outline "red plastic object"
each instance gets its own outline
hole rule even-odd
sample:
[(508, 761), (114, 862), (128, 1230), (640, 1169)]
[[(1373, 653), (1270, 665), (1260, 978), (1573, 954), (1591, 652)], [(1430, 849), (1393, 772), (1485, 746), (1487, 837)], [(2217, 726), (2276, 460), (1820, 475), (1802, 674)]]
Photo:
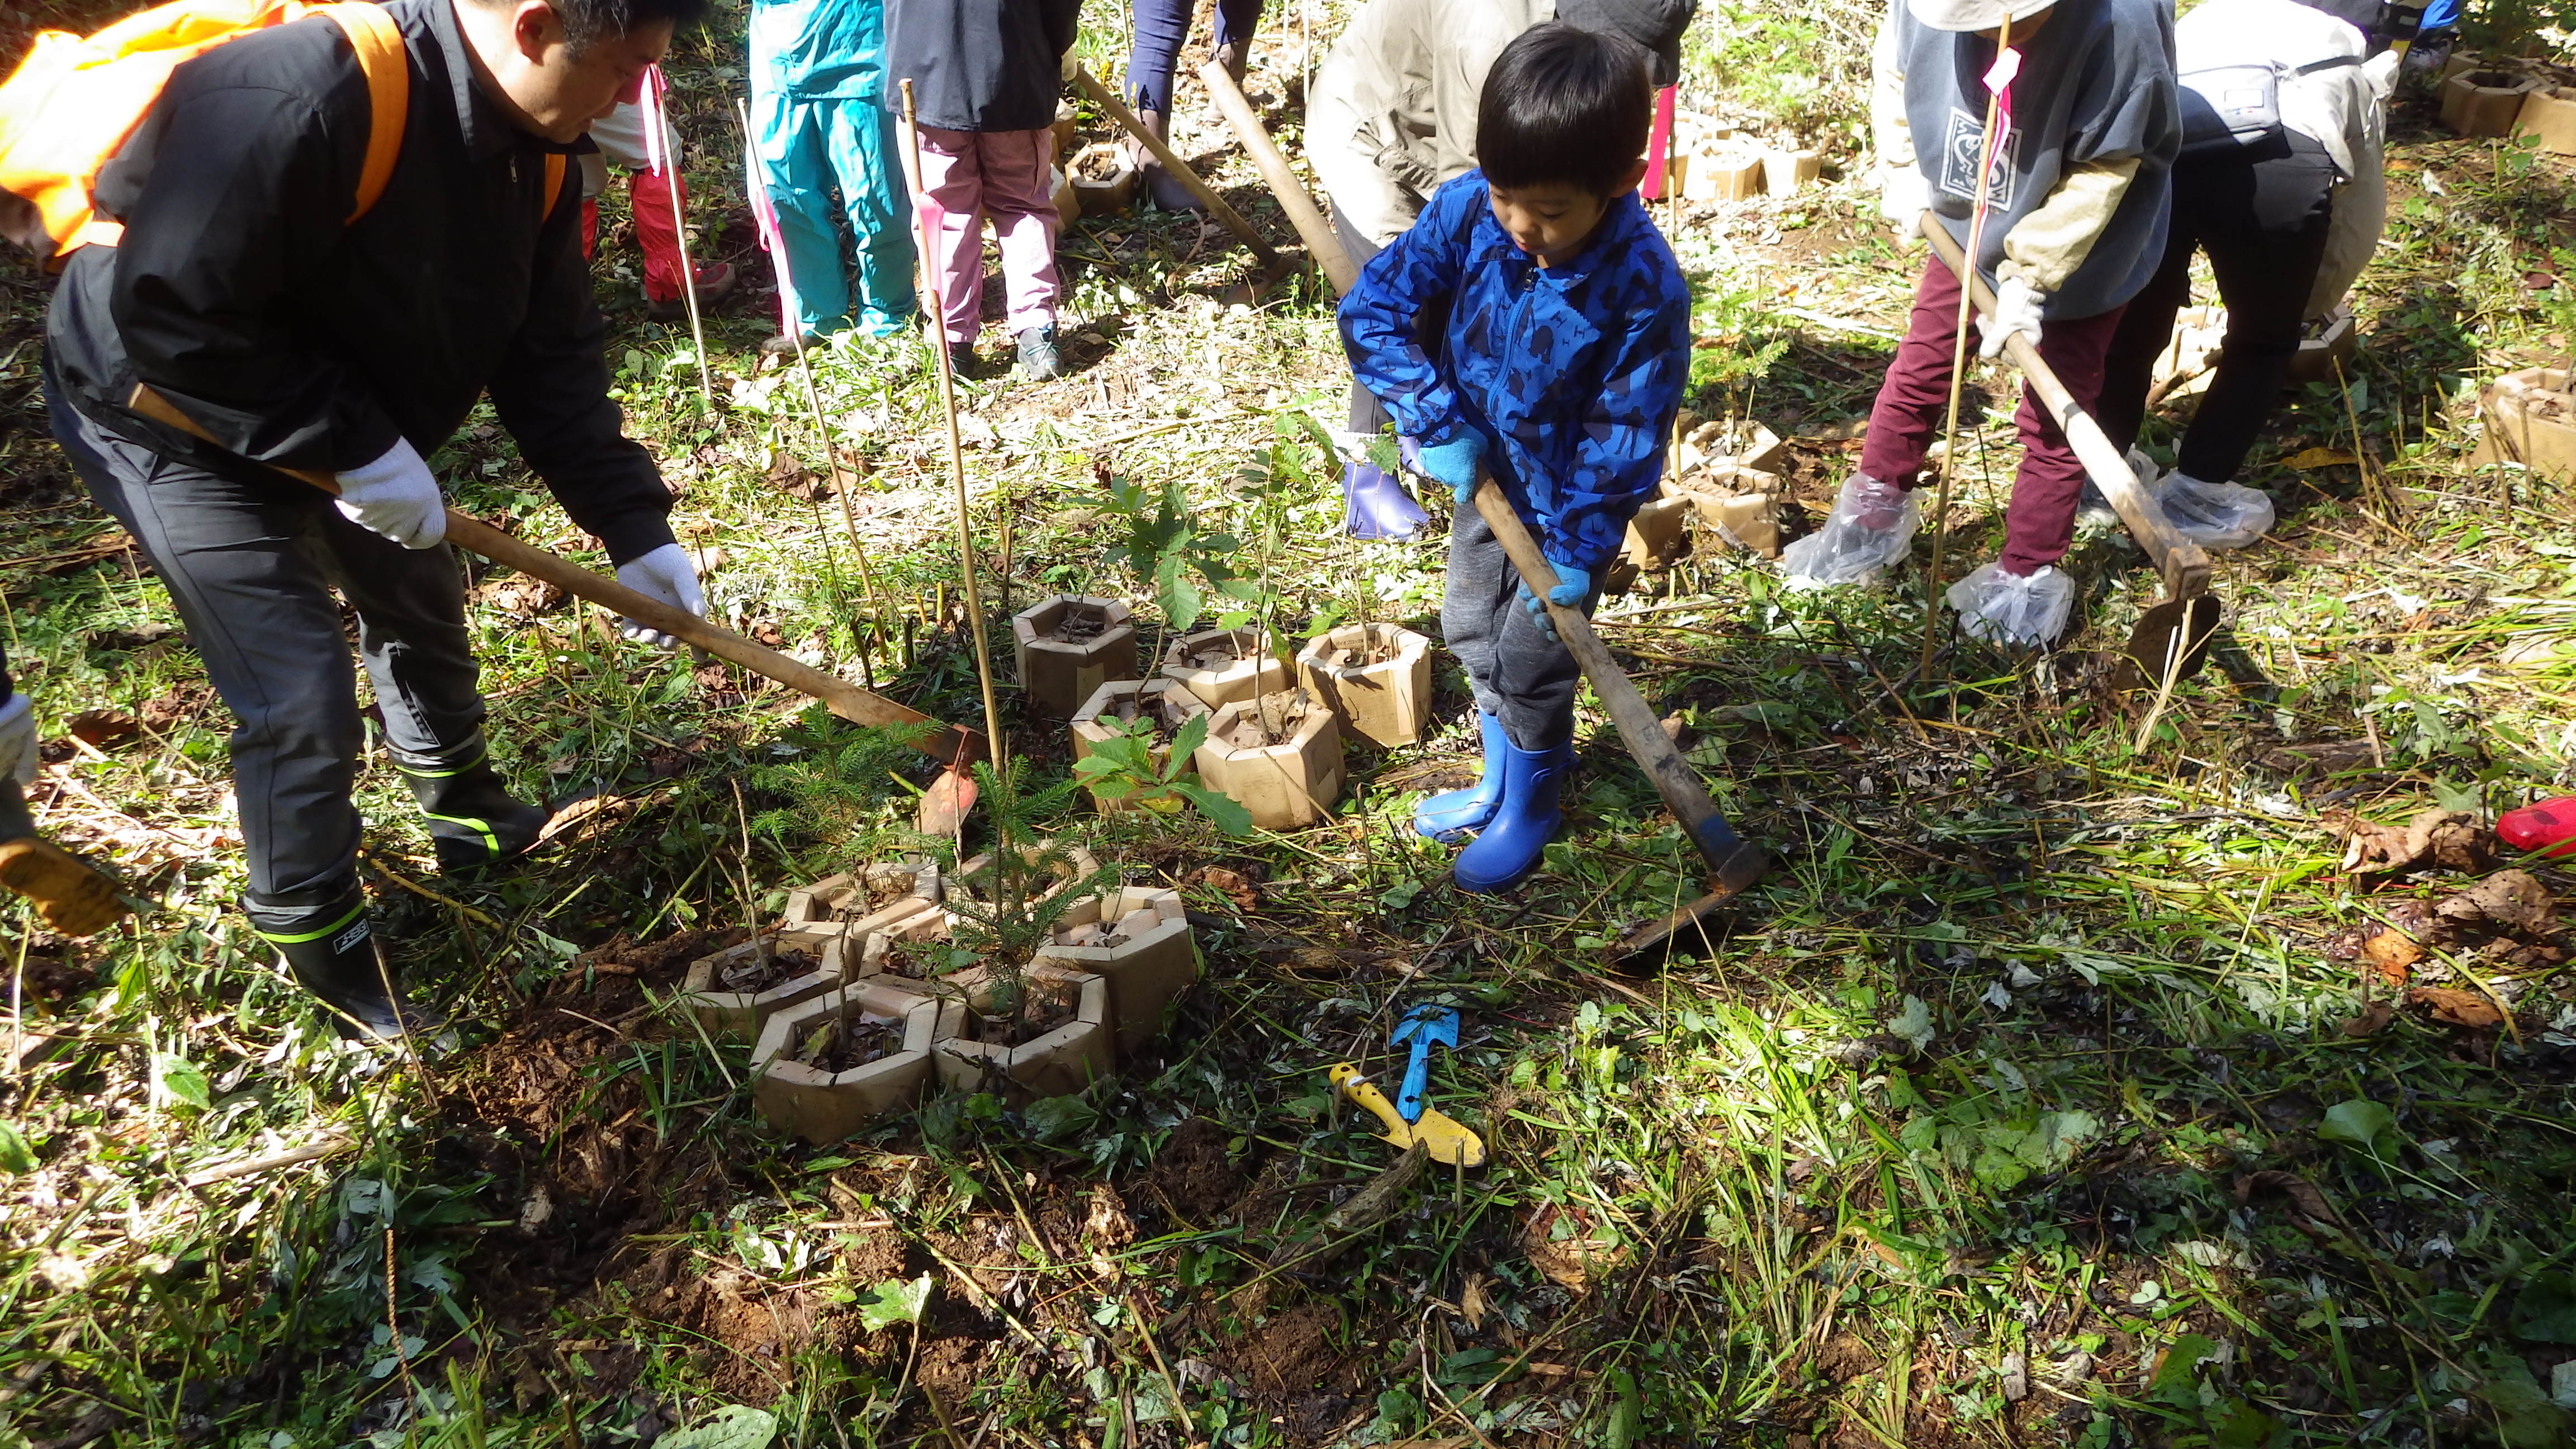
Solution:
[(2576, 796), (2560, 796), (2505, 813), (2497, 822), (2496, 834), (2503, 843), (2517, 851), (2545, 850), (2550, 857), (2576, 856)]

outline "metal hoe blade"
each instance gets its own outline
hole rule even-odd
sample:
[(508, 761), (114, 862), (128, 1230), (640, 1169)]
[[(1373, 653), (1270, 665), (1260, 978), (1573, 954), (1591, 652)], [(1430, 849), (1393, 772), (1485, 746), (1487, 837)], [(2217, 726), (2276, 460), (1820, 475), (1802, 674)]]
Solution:
[(2169, 598), (2151, 607), (2140, 619), (2123, 652), (2113, 680), (2123, 690), (2158, 689), (2165, 684), (2169, 667), (2175, 684), (2191, 676), (2203, 666), (2220, 619), (2220, 601), (2213, 595), (2204, 593), (2185, 598)]

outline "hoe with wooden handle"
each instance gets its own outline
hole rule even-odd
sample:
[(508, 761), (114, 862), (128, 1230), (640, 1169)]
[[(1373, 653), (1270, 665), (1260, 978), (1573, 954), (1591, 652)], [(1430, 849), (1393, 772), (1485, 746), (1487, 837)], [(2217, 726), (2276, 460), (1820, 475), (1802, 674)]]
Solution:
[[(1549, 602), (1545, 609), (1559, 636), (1606, 707), (1625, 746), (1711, 867), (1708, 894), (1632, 932), (1613, 947), (1612, 964), (1629, 963), (1681, 940), (1693, 930), (1708, 939), (1707, 920), (1765, 874), (1770, 860), (1760, 847), (1739, 837), (1722, 817), (1703, 784), (1664, 731), (1657, 716), (1615, 662), (1582, 612)], [(1542, 601), (1556, 584), (1555, 574), (1501, 489), (1487, 478), (1476, 489), (1473, 501), (1532, 595)]]
[[(452, 543), (669, 635), (823, 702), (832, 713), (855, 724), (886, 727), (917, 726), (901, 733), (906, 743), (938, 759), (982, 757), (985, 741), (977, 732), (949, 725), (876, 694), (517, 539), (457, 509), (446, 510), (446, 537)], [(159, 394), (139, 384), (127, 401), (130, 412), (211, 443), (207, 433)], [(338, 494), (336, 479), (324, 472), (279, 468), (279, 472), (330, 494)]]
[[(2210, 561), (2200, 545), (2177, 531), (2141, 487), (2121, 451), (2071, 396), (2025, 334), (2013, 333), (2003, 347), (2049, 414), (2055, 419), (2087, 472), (2162, 576), (2166, 595), (2140, 618), (2125, 648), (2116, 680), (2122, 688), (2156, 688), (2186, 678), (2202, 666), (2222, 611), (2219, 600), (2209, 592)], [(1971, 287), (1974, 304), (1991, 317), (1995, 298), (1933, 213), (1926, 211), (1919, 225), (1937, 255)]]

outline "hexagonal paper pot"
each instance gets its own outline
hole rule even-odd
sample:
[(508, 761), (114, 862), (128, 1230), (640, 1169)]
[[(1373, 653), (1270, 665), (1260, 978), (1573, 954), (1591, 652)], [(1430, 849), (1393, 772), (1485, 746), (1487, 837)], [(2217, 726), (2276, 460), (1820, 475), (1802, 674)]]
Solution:
[(746, 941), (691, 962), (684, 981), (685, 1004), (709, 1035), (756, 1035), (769, 1014), (797, 1004), (838, 986), (843, 978), (850, 939), (842, 925), (802, 924), (761, 932), (772, 950), (808, 950), (819, 958), (819, 970), (755, 993), (717, 989), (718, 974), (726, 967), (748, 958), (755, 949), (755, 941)]
[[(1256, 692), (1283, 693), (1289, 686), (1288, 672), (1261, 640), (1258, 628), (1244, 627), (1231, 630), (1209, 629), (1184, 635), (1169, 643), (1160, 673), (1180, 682), (1212, 709), (1236, 700), (1251, 699)], [(1216, 645), (1231, 648), (1233, 656), (1229, 663), (1208, 668), (1185, 662)]]
[(1233, 730), (1256, 706), (1249, 700), (1218, 707), (1211, 719), (1208, 738), (1192, 759), (1203, 784), (1245, 806), (1255, 824), (1274, 831), (1312, 825), (1339, 795), (1343, 781), (1341, 740), (1336, 714), (1311, 699), (1295, 727), (1278, 744), (1240, 747), (1232, 743)]
[(1035, 959), (1101, 977), (1108, 983), (1110, 1012), (1121, 1053), (1132, 1051), (1161, 1032), (1169, 1005), (1197, 980), (1203, 965), (1177, 890), (1123, 886), (1074, 905), (1057, 928), (1059, 937), (1095, 924), (1111, 926), (1125, 935), (1119, 945), (1050, 945), (1039, 948)]
[[(1059, 594), (1042, 600), (1015, 615), (1012, 622), (1015, 663), (1029, 709), (1048, 718), (1069, 718), (1102, 684), (1139, 675), (1136, 634), (1127, 604), (1109, 599)], [(1101, 632), (1087, 641), (1049, 638), (1069, 617), (1087, 613), (1100, 621)]]
[[(1297, 656), (1302, 685), (1335, 712), (1353, 733), (1382, 749), (1419, 743), (1430, 704), (1430, 640), (1414, 631), (1389, 623), (1360, 623), (1341, 626), (1310, 640)], [(1384, 652), (1389, 657), (1365, 664), (1326, 664), (1329, 655), (1346, 650), (1361, 656)]]
[[(1023, 972), (1027, 977), (1076, 983), (1079, 993), (1075, 1019), (1018, 1047), (1003, 1047), (965, 1038), (966, 1013), (942, 1007), (940, 1031), (947, 1032), (952, 1016), (960, 1034), (939, 1037), (932, 1048), (936, 1070), (945, 1089), (970, 1092), (984, 1090), (989, 1075), (1000, 1076), (1006, 1096), (1014, 1100), (1070, 1094), (1115, 1071), (1116, 1040), (1110, 1016), (1108, 983), (1097, 975), (1034, 963)], [(960, 982), (969, 991), (976, 983)]]
[(866, 982), (852, 988), (856, 1010), (864, 1019), (901, 1024), (902, 1046), (878, 1060), (836, 1073), (825, 1073), (788, 1055), (806, 1036), (843, 1010), (846, 991), (836, 989), (769, 1016), (752, 1056), (758, 1073), (754, 1096), (757, 1109), (771, 1125), (819, 1145), (842, 1141), (884, 1115), (910, 1109), (918, 1102), (933, 1076), (932, 1051), (942, 1003), (889, 982)]
[[(1132, 698), (1141, 712), (1151, 709), (1164, 736), (1194, 715), (1208, 713), (1208, 706), (1176, 679), (1113, 681), (1101, 686), (1069, 721), (1068, 729), (1074, 761), (1087, 757), (1095, 745), (1111, 737), (1111, 728), (1101, 722), (1105, 715), (1114, 718), (1117, 708)], [(1138, 808), (1132, 799), (1103, 799), (1093, 792), (1094, 807), (1103, 814)], [(1158, 769), (1168, 759), (1168, 743), (1154, 745), (1148, 753)]]

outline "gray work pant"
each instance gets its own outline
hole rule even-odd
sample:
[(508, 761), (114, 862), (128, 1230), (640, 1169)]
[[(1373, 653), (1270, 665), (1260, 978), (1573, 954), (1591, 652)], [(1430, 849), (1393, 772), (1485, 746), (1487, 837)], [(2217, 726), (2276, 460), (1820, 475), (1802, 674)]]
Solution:
[[(1453, 518), (1441, 618), (1444, 641), (1466, 667), (1478, 710), (1499, 716), (1514, 747), (1527, 751), (1547, 750), (1572, 739), (1573, 705), (1581, 670), (1564, 645), (1540, 630), (1518, 598), (1518, 577), (1495, 536), (1473, 504), (1457, 506)], [(1597, 602), (1597, 591), (1580, 608), (1588, 616)]]
[(323, 905), (352, 883), (361, 822), (351, 798), (364, 730), (335, 587), (356, 612), (359, 644), (388, 742), (407, 759), (428, 764), (479, 749), (484, 711), (463, 616), (463, 577), (449, 547), (408, 550), (347, 520), (321, 491), (282, 477), (224, 476), (171, 460), (105, 431), (68, 404), (49, 372), (46, 393), (51, 430), (96, 500), (124, 524), (170, 594), (215, 689), (236, 717), (231, 760), (253, 904), (281, 909)]

